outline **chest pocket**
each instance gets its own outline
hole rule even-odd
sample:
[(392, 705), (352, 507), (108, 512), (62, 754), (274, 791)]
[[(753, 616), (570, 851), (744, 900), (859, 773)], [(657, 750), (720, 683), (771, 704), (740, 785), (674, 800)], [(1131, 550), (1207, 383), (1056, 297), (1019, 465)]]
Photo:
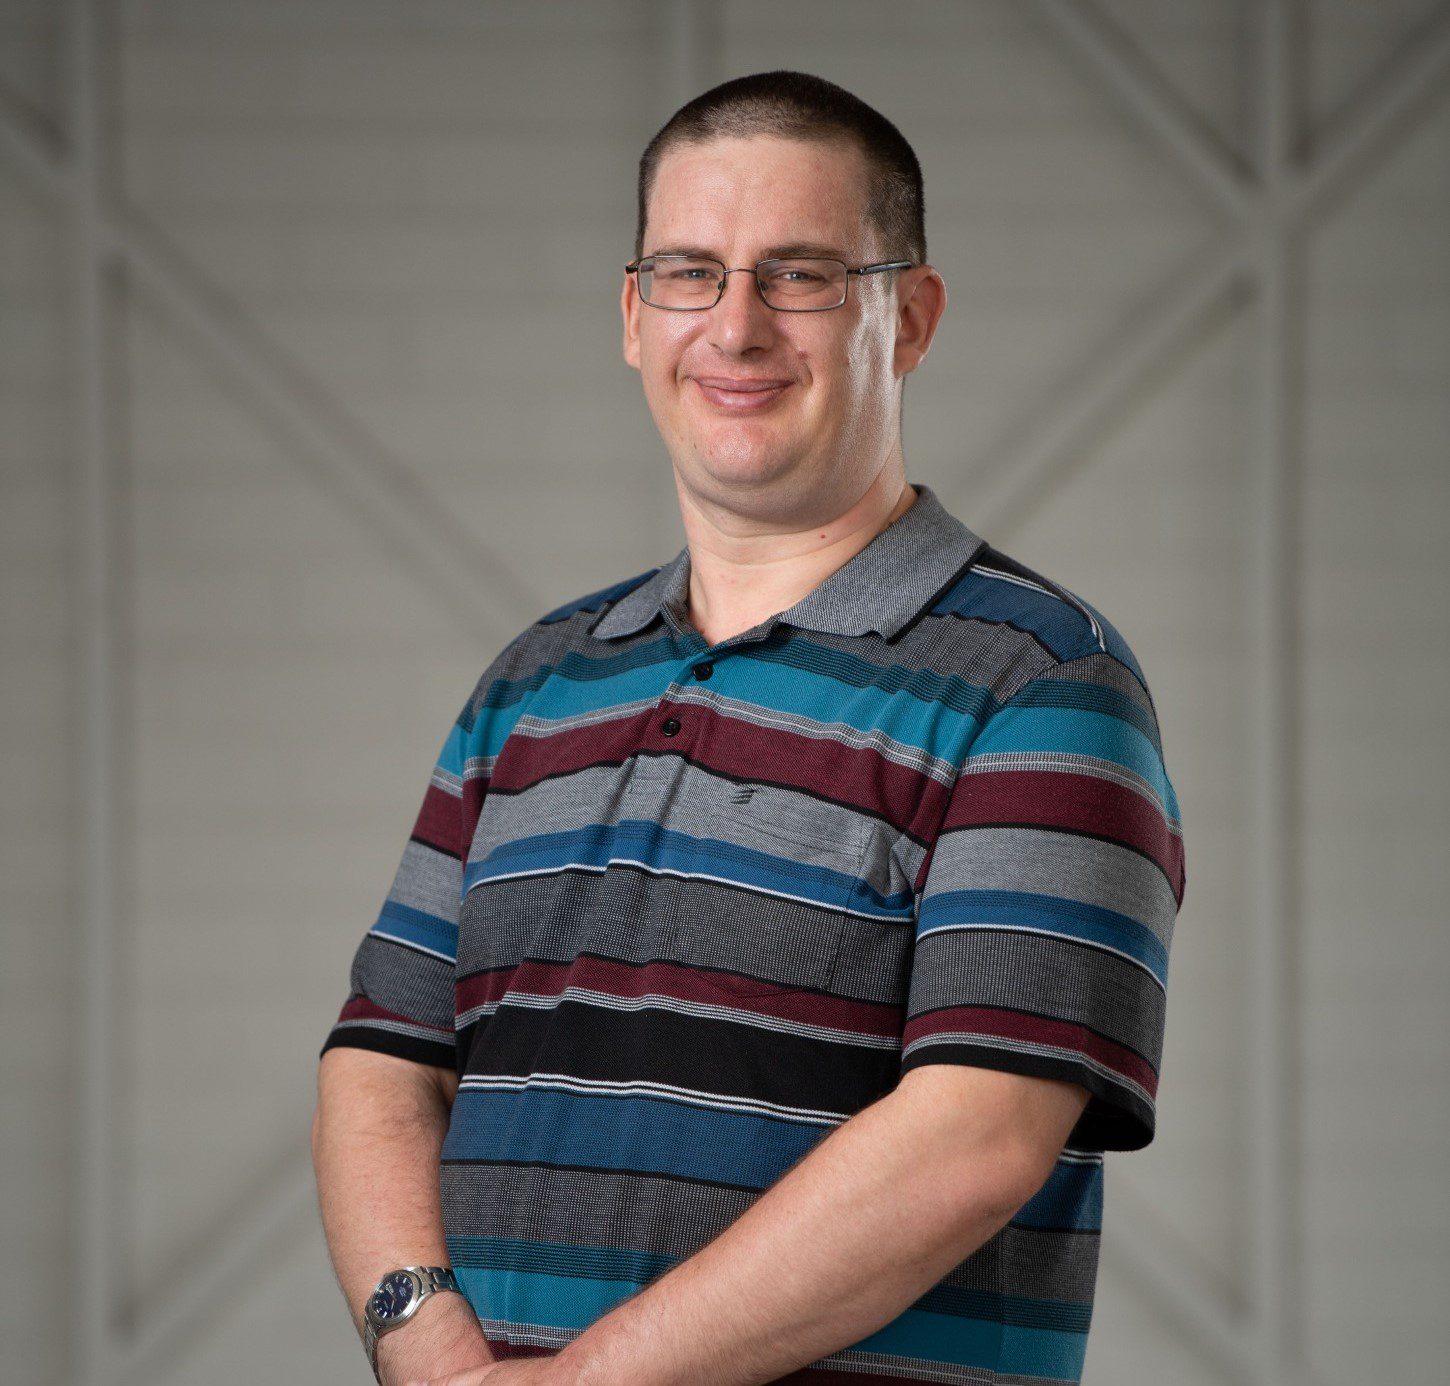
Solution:
[[(697, 969), (702, 984), (723, 996), (749, 997), (783, 991), (830, 988), (867, 846), (866, 830), (842, 813), (838, 831), (829, 836), (780, 819), (790, 796), (760, 788), (760, 803), (753, 803), (752, 786), (723, 782), (695, 771), (687, 783), (650, 774), (633, 780), (625, 794), (625, 812), (664, 824), (657, 864), (663, 876), (678, 879), (678, 905), (671, 945), (673, 959)], [(765, 795), (769, 795), (771, 812), (765, 812)]]

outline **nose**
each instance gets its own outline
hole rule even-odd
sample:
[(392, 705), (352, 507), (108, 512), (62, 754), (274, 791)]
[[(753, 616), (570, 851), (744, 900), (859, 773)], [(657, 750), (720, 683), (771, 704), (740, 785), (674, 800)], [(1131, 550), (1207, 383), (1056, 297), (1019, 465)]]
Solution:
[[(725, 270), (725, 288), (719, 302), (708, 312), (711, 342), (724, 352), (739, 354), (755, 347), (769, 347), (774, 334), (776, 313), (765, 302), (760, 291), (754, 267)], [(739, 284), (732, 284), (730, 277), (737, 273), (743, 277)]]

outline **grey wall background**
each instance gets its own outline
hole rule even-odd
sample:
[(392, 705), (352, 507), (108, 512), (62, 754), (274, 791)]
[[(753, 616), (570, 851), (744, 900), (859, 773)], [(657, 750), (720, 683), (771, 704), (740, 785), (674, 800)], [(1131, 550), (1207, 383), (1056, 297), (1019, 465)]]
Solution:
[[(487, 658), (551, 606), (668, 558), (683, 541), (666, 456), (620, 348), (616, 292), (632, 245), (635, 160), (678, 102), (733, 74), (793, 65), (839, 80), (887, 113), (915, 144), (926, 171), (930, 249), (952, 296), (931, 357), (907, 389), (907, 470), (992, 541), (1086, 595), (1118, 624), (1147, 667), (1185, 820), (1189, 885), (1175, 943), (1157, 1141), (1108, 1163), (1103, 1259), (1088, 1382), (1425, 1383), (1444, 1381), (1450, 1265), (1450, 1040), (1444, 617), (1450, 592), (1450, 6), (1418, 0), (1101, 0), (1090, 3), (479, 3), (462, 0), (116, 0), (100, 4), (0, 3), (0, 865), (4, 878), (0, 1188), (6, 1380), (90, 1385), (368, 1379), (325, 1258), (306, 1147), (318, 1048), (345, 994), (347, 962), (386, 890), (444, 730)], [(547, 253), (557, 270), (531, 295), (518, 266)]]

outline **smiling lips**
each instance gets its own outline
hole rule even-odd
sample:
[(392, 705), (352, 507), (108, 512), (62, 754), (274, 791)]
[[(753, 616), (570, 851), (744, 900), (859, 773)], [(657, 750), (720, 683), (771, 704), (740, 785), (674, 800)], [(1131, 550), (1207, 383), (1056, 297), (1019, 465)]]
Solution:
[(717, 407), (734, 412), (751, 412), (767, 408), (777, 400), (792, 382), (783, 379), (738, 377), (693, 377), (695, 383), (706, 400)]

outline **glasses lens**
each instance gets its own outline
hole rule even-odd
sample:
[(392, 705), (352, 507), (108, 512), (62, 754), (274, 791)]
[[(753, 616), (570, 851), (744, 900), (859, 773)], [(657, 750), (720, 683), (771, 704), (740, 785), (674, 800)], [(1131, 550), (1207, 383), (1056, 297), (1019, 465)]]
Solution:
[(806, 310), (837, 307), (844, 301), (846, 294), (846, 265), (834, 259), (794, 258), (769, 260), (761, 263), (759, 271), (767, 303), (782, 309)]
[(641, 262), (638, 274), (640, 292), (645, 301), (656, 306), (675, 308), (698, 308), (712, 306), (717, 298), (725, 266), (711, 259), (671, 256), (655, 256)]

